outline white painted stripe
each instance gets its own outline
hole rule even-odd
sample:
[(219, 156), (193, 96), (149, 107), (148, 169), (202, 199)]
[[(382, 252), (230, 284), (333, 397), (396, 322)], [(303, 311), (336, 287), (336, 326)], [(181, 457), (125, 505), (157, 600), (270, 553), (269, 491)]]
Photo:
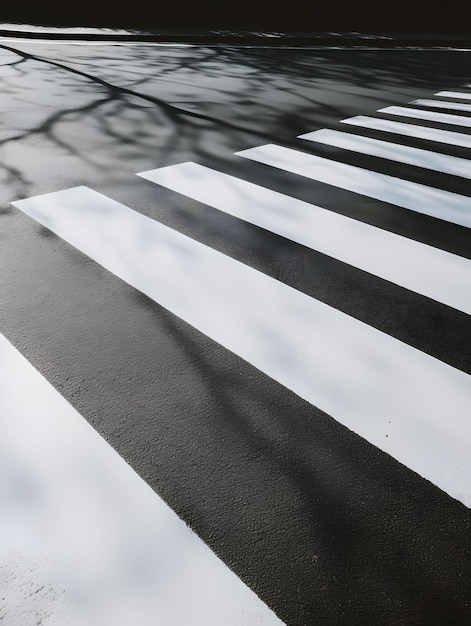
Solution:
[(296, 290), (95, 192), (83, 187), (14, 202), (17, 207), (121, 278), (197, 329), (340, 422), (465, 504), (471, 507), (471, 421), (468, 416), (471, 403), (471, 376), (413, 348)]
[(10, 625), (45, 623), (49, 626), (152, 626), (159, 624), (184, 626), (259, 625), (282, 625), (281, 621), (215, 555), (142, 480), (54, 388), (0, 334), (0, 533), (0, 579), (2, 594), (2, 616)]
[(190, 162), (141, 173), (142, 177), (199, 201), (231, 215), (337, 259), (394, 283), (467, 313), (471, 315), (471, 261), (449, 253), (394, 234), (302, 201), (210, 169), (195, 163)]
[(411, 102), (411, 104), (416, 104), (422, 106), (447, 109), (460, 111), (467, 112), (471, 112), (471, 104), (463, 103), (452, 102), (429, 99), (418, 99)]
[(299, 175), (414, 211), (467, 227), (471, 227), (471, 198), (398, 178), (338, 162), (299, 151), (272, 144), (237, 152), (238, 155)]
[(381, 109), (377, 112), (406, 117), (413, 118), (435, 122), (460, 126), (471, 127), (471, 117), (467, 117), (436, 112), (410, 108), (399, 106), (392, 106)]
[(433, 128), (425, 126), (421, 126), (366, 116), (355, 116), (355, 117), (344, 119), (342, 123), (391, 133), (455, 146), (467, 148), (471, 148), (471, 135)]
[(415, 166), (471, 179), (471, 160), (465, 159), (384, 141), (328, 129), (322, 129), (300, 135), (299, 138), (349, 150)]
[(471, 93), (461, 92), (446, 91), (442, 91), (437, 93), (434, 95), (445, 97), (460, 99), (467, 99), (471, 100)]

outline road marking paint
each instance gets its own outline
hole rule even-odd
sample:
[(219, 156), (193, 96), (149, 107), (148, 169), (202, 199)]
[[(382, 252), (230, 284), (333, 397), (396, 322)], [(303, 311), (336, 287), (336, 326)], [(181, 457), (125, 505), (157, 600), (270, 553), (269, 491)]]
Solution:
[(437, 96), (447, 97), (451, 98), (462, 99), (467, 99), (471, 100), (471, 93), (461, 92), (446, 91), (442, 91), (435, 94)]
[(471, 228), (471, 198), (446, 191), (346, 164), (273, 144), (269, 144), (235, 153), (252, 160), (340, 188), (446, 221)]
[(47, 615), (47, 626), (80, 626), (127, 625), (152, 626), (156, 624), (234, 626), (283, 625), (274, 614), (184, 523), (79, 414), (4, 337), (0, 334), (0, 469), (0, 552), (3, 612), (9, 624), (37, 624), (38, 615)]
[(455, 255), (335, 213), (325, 209), (216, 171), (195, 163), (189, 162), (141, 173), (141, 177), (163, 186), (236, 217), (394, 283), (467, 313), (471, 315), (471, 261)]
[(412, 109), (407, 107), (397, 106), (390, 106), (378, 110), (378, 112), (405, 117), (413, 118), (435, 122), (460, 126), (471, 127), (471, 117), (455, 115), (417, 109)]
[(206, 335), (309, 402), (469, 507), (471, 503), (471, 421), (468, 416), (471, 403), (471, 377), (466, 374), (270, 277), (85, 187), (76, 188), (14, 202), (15, 206), (113, 273)]
[(361, 136), (351, 134), (339, 131), (327, 129), (322, 129), (300, 135), (299, 138), (341, 148), (390, 160), (466, 178), (471, 178), (471, 160), (442, 154), (434, 152)]
[(460, 147), (471, 148), (471, 135), (460, 133), (411, 124), (365, 116), (356, 116), (342, 120), (342, 122), (347, 124), (406, 136)]
[(471, 104), (463, 103), (452, 102), (429, 99), (418, 99), (411, 102), (411, 104), (415, 104), (423, 106), (447, 109), (460, 111), (467, 112), (471, 112)]

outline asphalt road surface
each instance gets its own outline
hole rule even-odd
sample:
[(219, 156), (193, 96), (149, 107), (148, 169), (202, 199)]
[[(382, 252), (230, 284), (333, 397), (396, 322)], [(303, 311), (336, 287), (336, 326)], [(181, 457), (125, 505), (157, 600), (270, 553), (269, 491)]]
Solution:
[(11, 40), (0, 40), (0, 622), (5, 626), (229, 625), (348, 626), (463, 626), (471, 624), (471, 323), (471, 74), (470, 50), (171, 45)]

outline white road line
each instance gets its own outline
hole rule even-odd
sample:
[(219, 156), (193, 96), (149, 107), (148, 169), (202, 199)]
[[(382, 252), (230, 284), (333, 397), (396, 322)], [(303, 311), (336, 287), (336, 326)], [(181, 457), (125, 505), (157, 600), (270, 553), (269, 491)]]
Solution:
[(418, 99), (411, 102), (411, 104), (416, 104), (422, 106), (447, 109), (460, 111), (467, 112), (471, 112), (471, 104), (463, 103), (452, 102), (429, 99)]
[(471, 179), (471, 164), (470, 160), (384, 141), (328, 129), (322, 129), (300, 135), (299, 138), (349, 150), (415, 166)]
[(406, 117), (413, 118), (458, 126), (471, 127), (471, 117), (460, 116), (430, 111), (415, 109), (399, 106), (390, 106), (379, 110), (377, 112)]
[(471, 421), (468, 416), (471, 403), (471, 376), (407, 345), (300, 292), (85, 187), (77, 188), (18, 201), (14, 205), (112, 272), (203, 333), (360, 435), (467, 506), (471, 507)]
[(383, 230), (274, 191), (210, 169), (192, 162), (188, 162), (141, 173), (142, 177), (286, 238), (318, 251), (394, 283), (467, 313), (471, 315), (471, 261), (449, 253)]
[(437, 96), (447, 97), (451, 98), (462, 99), (467, 99), (471, 100), (471, 93), (461, 92), (446, 91), (442, 91), (435, 94)]
[(450, 131), (443, 130), (425, 126), (421, 126), (366, 116), (355, 116), (355, 117), (344, 119), (342, 123), (391, 133), (455, 146), (467, 148), (471, 148), (471, 135)]
[(238, 155), (299, 175), (385, 202), (446, 221), (471, 228), (471, 197), (464, 196), (357, 167), (273, 144), (258, 147), (238, 152)]
[(142, 480), (76, 411), (4, 337), (0, 334), (0, 532), (0, 584), (2, 591), (2, 625), (46, 623), (50, 626), (152, 626), (162, 624), (179, 626), (282, 625), (281, 621), (215, 555)]

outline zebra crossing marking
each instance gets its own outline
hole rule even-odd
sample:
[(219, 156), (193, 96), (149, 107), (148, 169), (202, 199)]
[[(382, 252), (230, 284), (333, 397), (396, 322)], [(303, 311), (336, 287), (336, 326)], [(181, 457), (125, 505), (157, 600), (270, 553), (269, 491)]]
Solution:
[(463, 92), (445, 91), (441, 91), (437, 93), (434, 95), (439, 96), (452, 98), (461, 99), (467, 99), (471, 100), (471, 93)]
[(433, 95), (444, 97), (454, 98), (461, 99), (467, 99), (471, 100), (471, 93), (467, 92), (458, 92), (446, 90), (445, 91), (441, 91)]
[(411, 104), (436, 108), (440, 108), (465, 112), (471, 112), (471, 104), (467, 104), (461, 103), (444, 101), (429, 99), (418, 99), (412, 101)]
[(273, 144), (266, 145), (237, 152), (237, 155), (314, 180), (353, 192), (436, 218), (470, 228), (471, 224), (471, 201), (469, 197), (446, 191), (354, 166)]
[(471, 127), (471, 117), (434, 112), (420, 109), (416, 109), (400, 106), (389, 106), (378, 110), (377, 112), (404, 117), (408, 117), (423, 120), (458, 126)]
[(282, 626), (283, 622), (211, 551), (88, 423), (4, 337), (0, 334), (0, 395), (2, 399), (0, 451), (0, 528), (2, 535), (0, 559), (5, 572), (14, 567), (14, 577), (2, 576), (2, 614), (9, 624), (38, 623), (38, 616), (45, 612), (48, 626), (116, 624), (203, 626), (259, 626)]
[(357, 116), (340, 121), (343, 123), (364, 128), (372, 129), (424, 140), (466, 148), (471, 148), (471, 135), (424, 126), (420, 126), (406, 123), (365, 116)]
[(180, 164), (139, 173), (140, 177), (168, 188), (238, 218), (339, 260), (403, 287), (469, 314), (471, 314), (471, 261), (467, 259), (395, 234), (285, 195), (191, 162)]
[(364, 137), (330, 129), (322, 129), (299, 135), (302, 139), (348, 150), (389, 160), (466, 178), (471, 179), (471, 171), (470, 160), (438, 153), (427, 150), (406, 146), (368, 137)]
[(218, 252), (86, 187), (79, 187), (13, 202), (16, 207), (119, 277), (209, 337), (295, 393), (467, 506), (471, 507), (471, 471), (469, 407), (471, 403), (471, 376), (274, 279)]

